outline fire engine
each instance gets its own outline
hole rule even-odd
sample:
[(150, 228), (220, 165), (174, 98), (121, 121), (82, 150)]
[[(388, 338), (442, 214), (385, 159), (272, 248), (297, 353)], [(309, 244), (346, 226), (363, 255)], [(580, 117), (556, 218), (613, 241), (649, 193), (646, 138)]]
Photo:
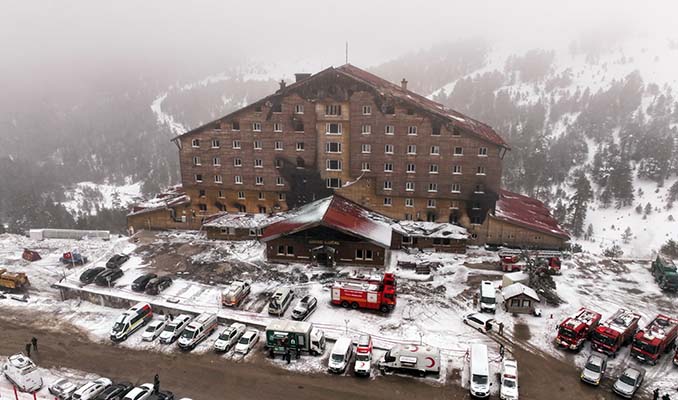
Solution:
[(597, 326), (601, 318), (601, 314), (586, 308), (581, 308), (574, 316), (566, 318), (558, 327), (558, 333), (555, 342), (560, 346), (574, 350), (580, 350), (586, 340)]
[(664, 315), (660, 314), (642, 330), (638, 331), (634, 337), (631, 352), (631, 356), (636, 358), (641, 361), (655, 365), (663, 352), (670, 352), (678, 334), (678, 320)]
[(637, 314), (624, 309), (619, 309), (615, 314), (596, 327), (592, 334), (591, 340), (593, 349), (600, 352), (610, 355), (615, 356), (621, 347), (631, 343), (638, 328), (638, 324), (641, 317)]
[(507, 249), (499, 252), (499, 254), (502, 270), (506, 272), (519, 271), (526, 263), (523, 257), (528, 257), (535, 260), (538, 265), (541, 264), (547, 266), (550, 273), (555, 274), (560, 274), (561, 266), (560, 258), (562, 253), (558, 251), (540, 250), (523, 250)]
[(383, 276), (363, 277), (350, 278), (335, 281), (332, 287), (331, 296), (331, 302), (335, 305), (340, 305), (345, 308), (354, 308), (377, 309), (385, 313), (393, 310), (396, 304), (396, 281), (393, 273), (384, 273)]

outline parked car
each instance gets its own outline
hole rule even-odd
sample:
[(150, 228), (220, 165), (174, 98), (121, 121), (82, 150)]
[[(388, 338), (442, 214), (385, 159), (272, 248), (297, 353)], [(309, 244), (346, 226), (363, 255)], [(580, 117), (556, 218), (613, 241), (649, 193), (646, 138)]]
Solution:
[(612, 389), (617, 394), (626, 398), (632, 398), (643, 382), (646, 370), (638, 367), (627, 367), (622, 373), (615, 382)]
[(72, 394), (76, 391), (78, 387), (76, 384), (65, 378), (61, 378), (53, 383), (48, 388), (49, 393), (55, 396), (61, 400), (66, 400), (71, 398)]
[(147, 399), (150, 400), (174, 400), (175, 398), (174, 394), (170, 391), (164, 391), (160, 390), (158, 394), (153, 394)]
[(215, 351), (220, 352), (227, 352), (236, 345), (239, 340), (246, 331), (246, 326), (241, 323), (233, 323), (222, 331), (217, 339), (214, 344)]
[(106, 264), (106, 268), (120, 268), (125, 262), (129, 260), (130, 256), (128, 255), (116, 254), (109, 259)]
[(157, 295), (161, 292), (168, 288), (172, 283), (171, 277), (167, 276), (162, 276), (153, 279), (149, 281), (145, 289), (145, 293), (151, 295)]
[(116, 268), (114, 269), (107, 269), (102, 272), (96, 276), (95, 281), (95, 285), (109, 287), (113, 286), (114, 282), (120, 278), (124, 275), (123, 270)]
[(607, 359), (604, 355), (597, 353), (590, 355), (581, 372), (580, 378), (583, 382), (597, 386), (600, 384), (605, 373), (606, 368), (607, 364)]
[(168, 324), (168, 320), (163, 318), (153, 321), (147, 326), (142, 335), (142, 341), (153, 341), (158, 338)]
[(159, 337), (160, 342), (164, 344), (170, 344), (176, 341), (180, 336), (183, 331), (188, 325), (191, 321), (193, 317), (183, 314), (177, 317), (168, 323), (162, 332)]
[(138, 292), (144, 292), (148, 284), (152, 279), (157, 278), (157, 274), (153, 273), (147, 273), (140, 276), (134, 280), (131, 287), (133, 291)]
[(317, 300), (315, 296), (307, 295), (302, 297), (294, 308), (292, 312), (292, 318), (298, 320), (304, 320), (316, 309), (317, 305)]
[(371, 336), (367, 334), (359, 336), (355, 354), (354, 374), (361, 376), (368, 376), (371, 374), (372, 360), (372, 355), (373, 345)]
[(105, 389), (96, 397), (96, 400), (122, 400), (126, 394), (132, 390), (134, 386), (131, 382), (121, 382), (120, 383), (114, 384)]
[(347, 369), (353, 352), (352, 339), (346, 336), (338, 338), (331, 351), (329, 360), (328, 361), (328, 370), (333, 373), (343, 373)]
[(142, 385), (134, 388), (126, 394), (123, 400), (146, 400), (150, 397), (153, 392), (154, 388), (153, 384), (149, 383), (146, 383)]
[(518, 379), (518, 366), (516, 360), (506, 358), (502, 362), (500, 381), (501, 385), (500, 392), (500, 400), (519, 400)]
[(2, 366), (2, 371), (7, 379), (20, 391), (27, 392), (34, 392), (42, 388), (43, 382), (42, 378), (36, 366), (31, 359), (21, 354), (16, 354), (8, 358), (6, 363)]
[(90, 268), (83, 272), (80, 276), (80, 282), (84, 284), (88, 284), (92, 283), (99, 274), (105, 270), (105, 268), (103, 267), (93, 267), (95, 268)]
[(255, 346), (259, 339), (259, 331), (252, 329), (248, 329), (242, 336), (239, 340), (235, 347), (235, 353), (244, 355), (248, 354), (251, 349)]
[(463, 316), (463, 322), (468, 325), (478, 330), (483, 333), (486, 333), (492, 329), (492, 325), (494, 320), (490, 317), (483, 314), (473, 312), (475, 313), (469, 313)]
[(100, 378), (93, 381), (88, 382), (76, 390), (72, 395), (71, 399), (76, 400), (92, 400), (96, 398), (101, 392), (107, 388), (112, 385), (112, 381), (107, 378)]

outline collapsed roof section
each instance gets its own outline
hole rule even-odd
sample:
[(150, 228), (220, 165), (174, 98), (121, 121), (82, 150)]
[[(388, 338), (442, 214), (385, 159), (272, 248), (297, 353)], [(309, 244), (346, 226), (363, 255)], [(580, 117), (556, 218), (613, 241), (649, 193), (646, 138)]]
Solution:
[(548, 208), (539, 200), (502, 189), (495, 206), (494, 217), (499, 220), (518, 225), (550, 235), (558, 237), (566, 240), (570, 239), (569, 234), (559, 226), (557, 220), (553, 218)]

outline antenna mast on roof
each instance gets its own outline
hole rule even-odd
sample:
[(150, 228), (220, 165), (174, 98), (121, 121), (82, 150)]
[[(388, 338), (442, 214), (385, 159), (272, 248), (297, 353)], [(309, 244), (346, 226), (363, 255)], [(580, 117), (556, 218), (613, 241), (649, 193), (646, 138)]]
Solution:
[(348, 64), (349, 60), (349, 52), (348, 54), (349, 49), (348, 45), (348, 41), (346, 41), (345, 44), (345, 63)]

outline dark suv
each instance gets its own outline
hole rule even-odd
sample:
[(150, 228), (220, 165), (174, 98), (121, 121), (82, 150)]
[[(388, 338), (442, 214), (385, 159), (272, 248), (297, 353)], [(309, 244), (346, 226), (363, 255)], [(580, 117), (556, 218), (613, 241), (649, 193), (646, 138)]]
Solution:
[(81, 282), (85, 284), (89, 284), (93, 282), (97, 276), (98, 275), (103, 271), (106, 269), (103, 267), (94, 267), (96, 268), (92, 268), (88, 269), (81, 274), (80, 278), (79, 278)]
[(95, 400), (122, 400), (126, 394), (135, 387), (129, 382), (121, 382), (110, 386), (107, 388), (96, 397)]
[(116, 254), (109, 259), (106, 264), (106, 268), (119, 268), (130, 258), (129, 255), (126, 255)]
[(124, 275), (123, 271), (118, 268), (113, 269), (107, 269), (102, 272), (96, 276), (95, 280), (95, 284), (99, 286), (104, 286), (108, 287), (112, 286), (114, 282), (118, 279)]
[(142, 275), (135, 279), (132, 284), (132, 290), (136, 292), (144, 292), (145, 289), (148, 284), (152, 279), (157, 278), (157, 275), (153, 273), (148, 273), (143, 275)]
[(158, 295), (162, 291), (169, 287), (172, 283), (172, 279), (168, 276), (162, 276), (157, 278), (152, 279), (146, 286), (145, 293), (151, 295)]

